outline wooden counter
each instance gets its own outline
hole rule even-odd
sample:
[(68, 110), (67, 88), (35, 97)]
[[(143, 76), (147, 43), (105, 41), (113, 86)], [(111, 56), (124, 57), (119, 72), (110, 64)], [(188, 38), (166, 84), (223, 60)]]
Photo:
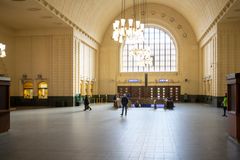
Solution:
[(9, 95), (10, 78), (8, 77), (0, 77), (0, 133), (8, 131), (10, 127), (10, 111), (9, 100), (10, 94)]
[(239, 142), (240, 142), (240, 104), (240, 73), (232, 73), (234, 74), (230, 74), (227, 76), (228, 92), (228, 119), (229, 123), (228, 130), (229, 135), (235, 139)]

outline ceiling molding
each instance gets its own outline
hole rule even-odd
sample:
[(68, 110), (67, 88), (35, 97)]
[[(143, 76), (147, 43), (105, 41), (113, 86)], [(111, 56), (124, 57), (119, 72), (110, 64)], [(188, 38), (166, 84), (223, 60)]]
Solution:
[(37, 1), (47, 9), (50, 11), (59, 18), (66, 23), (75, 29), (76, 29), (91, 40), (95, 43), (99, 45), (101, 44), (96, 40), (96, 39), (91, 36), (85, 31), (82, 29), (75, 23), (67, 17), (64, 15), (58, 10), (53, 6), (48, 3), (47, 1), (43, 0), (35, 0)]
[(199, 42), (203, 40), (207, 35), (214, 27), (224, 16), (234, 4), (236, 1), (239, 1), (237, 0), (228, 0), (228, 1), (221, 11), (220, 11), (218, 15), (210, 25), (204, 33), (199, 40)]
[(168, 13), (162, 12), (160, 14), (160, 17), (170, 24), (174, 25), (175, 27), (175, 29), (176, 27), (178, 31), (182, 33), (179, 34), (181, 34), (183, 38), (187, 38), (188, 36), (188, 35), (183, 26), (185, 25), (181, 24), (181, 22), (178, 22), (178, 20), (175, 16), (171, 15), (166, 14)]

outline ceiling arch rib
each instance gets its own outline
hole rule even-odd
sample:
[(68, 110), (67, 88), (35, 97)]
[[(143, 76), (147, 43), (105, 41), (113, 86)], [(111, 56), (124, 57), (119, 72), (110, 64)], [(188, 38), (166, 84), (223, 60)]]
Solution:
[[(107, 27), (111, 24), (115, 17), (119, 15), (121, 11), (121, 0), (68, 0), (36, 0), (39, 1), (44, 1), (55, 7), (59, 11), (80, 27), (82, 30), (87, 31), (90, 36), (95, 38), (96, 41), (101, 42)], [(153, 3), (162, 4), (174, 9), (183, 15), (188, 21), (191, 25), (198, 39), (199, 40), (213, 22), (220, 12), (222, 10), (229, 0), (180, 0), (148, 0), (147, 3)], [(133, 5), (131, 0), (126, 1), (126, 9)]]

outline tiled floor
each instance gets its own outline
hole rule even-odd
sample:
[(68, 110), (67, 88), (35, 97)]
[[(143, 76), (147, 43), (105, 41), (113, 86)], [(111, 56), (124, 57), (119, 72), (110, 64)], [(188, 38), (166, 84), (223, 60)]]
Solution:
[(151, 160), (155, 159), (159, 160), (163, 159), (168, 160), (240, 160), (240, 146), (229, 140), (226, 130), (227, 126), (227, 118), (221, 116), (223, 110), (202, 104), (185, 104), (177, 104), (175, 110), (172, 111), (160, 109), (155, 110), (150, 108), (133, 108), (129, 109), (127, 117), (120, 117), (121, 109), (116, 110), (111, 107), (112, 104), (92, 105), (93, 111), (82, 112), (83, 107), (56, 108), (48, 109), (41, 109), (17, 111), (11, 112), (11, 129), (6, 133), (0, 135), (0, 160), (140, 160), (144, 159)]

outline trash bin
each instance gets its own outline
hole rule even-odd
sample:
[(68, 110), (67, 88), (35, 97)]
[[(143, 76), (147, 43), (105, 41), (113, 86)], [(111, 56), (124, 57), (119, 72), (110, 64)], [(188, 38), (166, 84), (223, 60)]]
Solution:
[(80, 103), (81, 99), (80, 94), (76, 94), (75, 97), (75, 106), (80, 106)]

